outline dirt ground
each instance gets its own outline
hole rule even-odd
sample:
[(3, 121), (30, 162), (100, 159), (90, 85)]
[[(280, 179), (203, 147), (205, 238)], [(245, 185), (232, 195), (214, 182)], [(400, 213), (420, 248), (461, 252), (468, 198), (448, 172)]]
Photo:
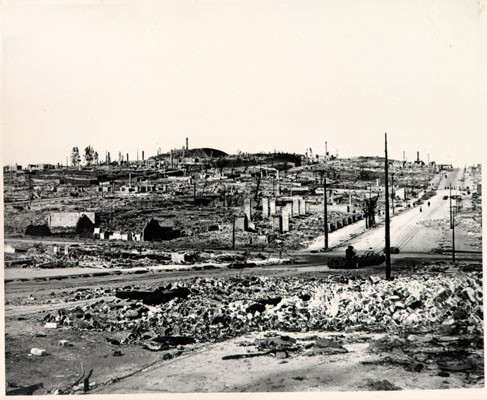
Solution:
[[(451, 332), (444, 334), (428, 330), (404, 332), (400, 334), (377, 332), (356, 328), (333, 332), (326, 331), (290, 332), (269, 331), (255, 332), (220, 342), (172, 346), (164, 351), (151, 351), (136, 344), (120, 345), (127, 333), (70, 329), (62, 326), (52, 329), (46, 328), (44, 317), (60, 308), (108, 300), (114, 296), (101, 296), (106, 289), (126, 287), (128, 282), (121, 276), (113, 277), (99, 277), (96, 282), (87, 282), (91, 279), (69, 279), (65, 281), (15, 282), (6, 285), (6, 386), (8, 390), (39, 383), (44, 385), (34, 394), (63, 393), (84, 393), (83, 381), (76, 383), (83, 374), (93, 370), (89, 383), (89, 393), (196, 392), (347, 391), (417, 389), (479, 388), (484, 386), (483, 350), (482, 337), (473, 336), (465, 343), (460, 343), (458, 336)], [(290, 336), (299, 349), (247, 358), (223, 360), (223, 356), (259, 353), (256, 338)], [(294, 276), (312, 280), (320, 276), (320, 272), (296, 268), (264, 268), (244, 273), (254, 276)], [(160, 274), (135, 276), (138, 287), (147, 287), (176, 279)], [(329, 349), (315, 354), (308, 354), (317, 338), (332, 340), (344, 349), (337, 352)], [(98, 297), (85, 299), (78, 295), (78, 289), (87, 287), (98, 288), (102, 291)], [(364, 276), (377, 274), (376, 267), (348, 272), (348, 275), (358, 274)], [(205, 271), (205, 277), (228, 276), (228, 271)], [(43, 356), (29, 355), (31, 348), (45, 349), (47, 354)], [(371, 350), (379, 340), (396, 344)], [(453, 364), (442, 369), (437, 364), (446, 361)], [(404, 274), (409, 274), (410, 262), (402, 267)], [(58, 343), (66, 339), (70, 345), (64, 347)], [(461, 359), (469, 359), (468, 363), (462, 363)], [(175, 274), (178, 279), (185, 273)]]
[[(201, 351), (163, 363), (138, 376), (121, 381), (110, 386), (95, 390), (94, 393), (163, 392), (269, 392), (292, 391), (302, 392), (315, 391), (337, 391), (380, 390), (384, 377), (399, 389), (418, 389), (475, 387), (477, 383), (482, 384), (482, 379), (477, 376), (473, 378), (464, 373), (452, 374), (446, 378), (438, 375), (439, 371), (433, 368), (426, 372), (407, 371), (402, 365), (382, 361), (380, 357), (368, 351), (370, 342), (385, 335), (365, 333), (340, 333), (307, 332), (307, 334), (291, 335), (303, 338), (302, 343), (309, 343), (309, 338), (316, 336), (323, 338), (342, 338), (347, 353), (300, 355), (283, 359), (278, 356), (266, 356), (233, 360), (221, 360), (225, 356), (256, 351), (255, 346), (249, 345), (264, 334), (249, 335), (223, 343), (212, 345)], [(424, 340), (428, 336), (422, 335), (413, 335), (412, 340)]]

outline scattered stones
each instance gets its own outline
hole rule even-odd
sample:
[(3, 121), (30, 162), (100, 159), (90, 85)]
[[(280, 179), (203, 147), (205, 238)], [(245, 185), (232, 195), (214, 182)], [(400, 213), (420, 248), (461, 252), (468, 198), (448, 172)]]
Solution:
[(473, 369), (475, 366), (472, 360), (470, 359), (467, 359), (463, 360), (459, 360), (444, 362), (438, 362), (438, 365), (442, 371), (453, 372), (465, 371)]
[(317, 338), (313, 346), (310, 351), (307, 352), (303, 355), (311, 356), (318, 355), (330, 355), (342, 353), (346, 353), (349, 351), (343, 347), (339, 342), (329, 339)]
[(161, 288), (153, 292), (131, 291), (116, 292), (116, 297), (121, 299), (140, 300), (147, 305), (156, 305), (166, 303), (176, 298), (181, 298), (186, 299), (191, 293), (190, 289), (185, 288), (182, 287), (174, 289), (169, 289)]
[(31, 355), (39, 356), (43, 356), (47, 355), (47, 351), (44, 349), (36, 348), (32, 348), (30, 352)]
[(249, 313), (254, 314), (257, 312), (262, 313), (266, 310), (266, 306), (264, 304), (258, 303), (256, 303), (246, 308), (246, 312)]
[[(45, 317), (43, 321), (75, 329), (127, 333), (121, 344), (153, 342), (154, 346), (147, 348), (159, 351), (159, 345), (171, 347), (199, 342), (219, 342), (251, 332), (270, 331), (304, 332), (314, 330), (338, 331), (359, 329), (371, 332), (436, 331), (441, 336), (482, 336), (483, 319), (481, 273), (451, 273), (440, 275), (425, 268), (425, 272), (418, 272), (411, 276), (398, 276), (391, 282), (375, 276), (366, 278), (358, 276), (341, 277), (335, 276), (313, 280), (296, 277), (274, 277), (241, 276), (210, 278), (199, 277), (174, 283), (170, 286), (150, 290), (129, 286), (116, 293), (116, 300), (100, 300), (90, 305), (60, 310)], [(331, 343), (307, 348), (315, 354), (344, 351)], [(80, 292), (106, 296), (105, 290)], [(276, 346), (265, 349), (282, 350)], [(405, 346), (392, 344), (393, 348)], [(389, 342), (380, 346), (390, 346)]]
[(386, 379), (382, 380), (376, 380), (368, 379), (366, 385), (367, 388), (372, 391), (385, 391), (402, 390), (401, 388), (393, 384), (387, 380)]

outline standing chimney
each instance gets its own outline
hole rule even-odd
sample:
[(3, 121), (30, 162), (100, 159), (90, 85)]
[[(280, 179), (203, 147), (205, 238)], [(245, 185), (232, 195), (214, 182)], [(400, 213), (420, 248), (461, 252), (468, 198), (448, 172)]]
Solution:
[(189, 140), (190, 139), (186, 138), (186, 150), (190, 149), (189, 148)]
[(420, 160), (419, 151), (417, 151), (417, 161), (419, 164)]
[(127, 152), (126, 157), (127, 165), (129, 162), (129, 155)]
[(327, 146), (327, 142), (325, 140), (325, 156), (329, 155), (328, 154)]

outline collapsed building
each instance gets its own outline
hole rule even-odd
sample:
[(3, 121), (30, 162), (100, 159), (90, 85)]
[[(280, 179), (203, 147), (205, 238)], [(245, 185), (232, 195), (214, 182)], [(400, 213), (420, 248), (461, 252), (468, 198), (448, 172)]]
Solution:
[(160, 226), (159, 222), (155, 219), (151, 219), (144, 227), (142, 234), (142, 240), (149, 241), (154, 241), (171, 240), (177, 238), (181, 236), (181, 230), (175, 230), (171, 227), (165, 226)]
[(72, 211), (68, 212), (56, 212), (50, 213), (47, 219), (48, 226), (52, 229), (55, 229), (59, 231), (73, 231), (81, 237), (92, 237), (97, 220), (95, 212), (83, 212)]
[(37, 237), (49, 236), (51, 235), (51, 231), (47, 225), (32, 225), (32, 224), (26, 227), (25, 234), (27, 236), (39, 236)]

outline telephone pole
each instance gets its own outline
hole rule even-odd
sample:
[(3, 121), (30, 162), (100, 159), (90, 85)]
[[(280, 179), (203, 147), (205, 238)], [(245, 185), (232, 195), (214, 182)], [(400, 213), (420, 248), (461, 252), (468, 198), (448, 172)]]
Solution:
[(390, 226), (389, 203), (389, 196), (388, 173), (388, 163), (387, 140), (387, 133), (385, 133), (385, 242), (386, 264), (386, 279), (389, 280), (391, 279), (391, 270), (390, 247)]
[(454, 221), (454, 217), (452, 205), (451, 190), (451, 183), (450, 186), (450, 227), (452, 231), (452, 262), (455, 263), (455, 234)]
[(391, 192), (392, 210), (393, 215), (395, 215), (394, 200), (395, 195), (394, 184), (394, 173), (392, 173), (391, 178)]
[(325, 172), (324, 179), (323, 187), (324, 189), (324, 237), (324, 246), (325, 250), (328, 249), (328, 225), (327, 204), (327, 187), (326, 174)]

